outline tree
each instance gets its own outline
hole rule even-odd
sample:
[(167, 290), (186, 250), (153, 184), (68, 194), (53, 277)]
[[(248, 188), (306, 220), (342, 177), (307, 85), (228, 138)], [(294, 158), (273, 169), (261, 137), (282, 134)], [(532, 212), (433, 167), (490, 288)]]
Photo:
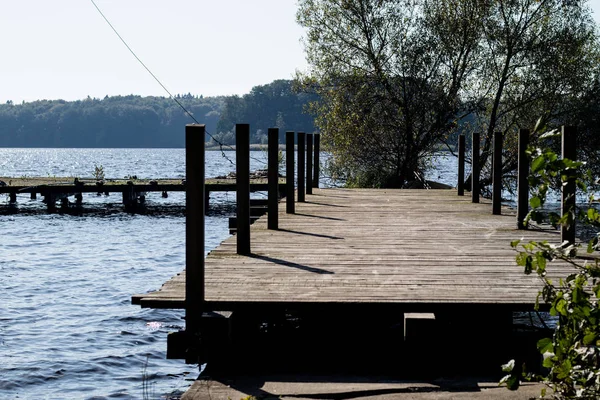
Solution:
[[(583, 1), (545, 0), (490, 1), (482, 16), (477, 22), (481, 33), (477, 65), (473, 79), (464, 95), (465, 111), (475, 114), (477, 123), (472, 126), (473, 130), (482, 132), (482, 155), (480, 159), (480, 170), (490, 172), (491, 160), (491, 148), (494, 132), (503, 132), (507, 150), (505, 154), (503, 170), (508, 173), (516, 168), (516, 141), (518, 128), (532, 128), (541, 115), (541, 125), (559, 126), (569, 122), (578, 102), (574, 101), (590, 88), (599, 59), (598, 43), (593, 20)], [(489, 179), (483, 178), (481, 183), (490, 183)]]
[(333, 153), (332, 171), (353, 185), (401, 186), (419, 174), (424, 160), (437, 144), (455, 133), (462, 117), (473, 121), (472, 128), (482, 133), (481, 169), (490, 166), (492, 137), (495, 131), (504, 132), (507, 148), (505, 172), (516, 168), (516, 158), (512, 156), (518, 128), (532, 126), (541, 114), (543, 123), (561, 124), (572, 110), (569, 106), (590, 87), (599, 52), (594, 23), (584, 1), (533, 0), (482, 1), (478, 0), (304, 0), (299, 3), (298, 22), (307, 29), (306, 49), (310, 72), (299, 77), (306, 88), (311, 88), (321, 95), (322, 100), (313, 106), (326, 148)]
[[(313, 104), (312, 110), (317, 114), (317, 123), (322, 132), (324, 146), (333, 156), (330, 167), (335, 176), (345, 180), (348, 185), (401, 187), (407, 182), (419, 177), (425, 159), (432, 151), (434, 146), (451, 131), (460, 102), (459, 94), (470, 69), (477, 43), (477, 36), (472, 26), (465, 22), (475, 17), (479, 11), (479, 5), (452, 1), (433, 2), (414, 0), (381, 1), (377, 0), (304, 0), (299, 3), (298, 22), (307, 29), (306, 49), (311, 71), (300, 78), (305, 88), (313, 88), (321, 97), (321, 102)], [(433, 22), (446, 21), (446, 32)]]

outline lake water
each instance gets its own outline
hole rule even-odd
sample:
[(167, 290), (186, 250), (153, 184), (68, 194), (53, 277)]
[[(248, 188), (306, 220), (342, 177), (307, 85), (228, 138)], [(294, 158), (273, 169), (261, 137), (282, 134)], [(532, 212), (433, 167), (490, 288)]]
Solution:
[[(133, 215), (118, 211), (104, 214), (78, 216), (43, 213), (0, 215), (0, 287), (2, 291), (0, 309), (0, 399), (162, 399), (181, 395), (198, 375), (198, 367), (175, 360), (166, 360), (166, 335), (184, 327), (183, 311), (143, 309), (130, 303), (131, 295), (158, 289), (163, 282), (183, 269), (185, 262), (185, 220), (181, 212), (157, 216)], [(132, 175), (142, 178), (183, 178), (185, 174), (184, 149), (0, 149), (0, 176), (69, 176), (92, 177), (95, 165), (102, 165), (107, 178), (121, 178)], [(206, 251), (210, 251), (228, 236), (227, 220), (236, 194), (211, 195), (211, 205), (217, 205), (206, 219)], [(235, 153), (207, 152), (206, 169), (208, 177), (225, 174), (235, 169)], [(456, 177), (456, 159), (439, 155), (427, 178), (454, 185)], [(184, 193), (174, 193), (164, 200), (158, 192), (147, 195), (147, 205), (183, 206)], [(84, 195), (84, 205), (98, 203), (120, 203), (120, 195), (105, 196)], [(265, 168), (266, 155), (263, 151), (252, 152), (251, 169)], [(19, 207), (44, 207), (40, 200), (30, 200), (28, 195), (18, 197)], [(0, 197), (0, 207), (6, 207), (9, 199)]]

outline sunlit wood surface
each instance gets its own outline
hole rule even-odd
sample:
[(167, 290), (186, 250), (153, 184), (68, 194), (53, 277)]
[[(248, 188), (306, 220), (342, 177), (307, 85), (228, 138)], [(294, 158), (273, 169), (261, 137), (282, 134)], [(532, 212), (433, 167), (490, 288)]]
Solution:
[[(470, 196), (459, 197), (454, 190), (315, 189), (313, 195), (306, 195), (306, 203), (296, 203), (296, 214), (286, 214), (284, 201), (279, 206), (279, 231), (267, 230), (267, 216), (261, 217), (251, 228), (252, 257), (236, 255), (236, 236), (228, 238), (206, 257), (206, 299), (208, 308), (225, 309), (248, 303), (327, 303), (382, 303), (412, 305), (432, 305), (444, 303), (526, 305), (534, 303), (541, 285), (536, 276), (526, 276), (515, 262), (515, 252), (509, 244), (514, 239), (560, 241), (559, 232), (548, 229), (517, 230), (514, 210), (503, 208), (502, 215), (492, 215), (491, 204), (485, 200), (478, 204), (471, 203)], [(133, 302), (144, 307), (167, 308), (184, 308), (185, 271), (166, 282), (157, 292), (133, 296)], [(567, 276), (568, 266), (549, 266), (549, 276)]]

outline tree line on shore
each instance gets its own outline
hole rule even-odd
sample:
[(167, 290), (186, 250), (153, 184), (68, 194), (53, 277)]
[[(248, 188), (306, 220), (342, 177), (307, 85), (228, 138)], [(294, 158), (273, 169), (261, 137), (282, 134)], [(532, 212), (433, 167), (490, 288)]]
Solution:
[[(53, 100), (42, 100), (17, 104), (10, 101), (0, 105), (0, 147), (87, 147), (96, 148), (167, 147), (184, 147), (183, 126), (195, 122), (174, 100), (166, 97), (129, 95), (106, 97), (102, 99), (90, 98), (75, 101)], [(251, 92), (242, 96), (226, 96), (206, 97), (189, 94), (174, 96), (199, 123), (206, 124), (207, 135), (206, 140), (213, 143), (234, 144), (234, 127), (236, 123), (249, 123), (251, 127), (251, 143), (265, 142), (268, 128), (279, 127), (283, 133), (284, 129), (314, 131), (313, 118), (303, 112), (309, 101), (314, 100), (315, 95), (293, 92), (291, 80), (276, 80), (271, 83), (254, 87)]]

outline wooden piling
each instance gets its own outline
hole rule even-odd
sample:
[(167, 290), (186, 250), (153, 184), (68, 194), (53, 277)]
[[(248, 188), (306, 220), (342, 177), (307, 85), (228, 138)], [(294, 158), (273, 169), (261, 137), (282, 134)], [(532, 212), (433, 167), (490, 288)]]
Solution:
[(305, 151), (306, 135), (304, 132), (298, 132), (298, 141), (297, 145), (298, 151), (298, 173), (297, 171), (298, 187), (298, 202), (305, 202), (305, 159), (306, 155)]
[(237, 254), (242, 255), (247, 255), (251, 253), (250, 246), (250, 150), (249, 146), (250, 130), (249, 124), (236, 124), (236, 181), (237, 229), (236, 237), (237, 245)]
[(479, 187), (480, 170), (479, 166), (480, 160), (480, 135), (477, 131), (472, 134), (472, 162), (471, 183), (471, 187), (472, 203), (479, 203), (480, 192)]
[(32, 200), (36, 200), (37, 198), (37, 194), (34, 190), (32, 193), (31, 191), (30, 198)]
[(44, 201), (46, 202), (47, 212), (51, 212), (55, 211), (56, 207), (56, 197), (51, 193), (46, 192), (41, 194), (44, 196)]
[(457, 191), (459, 196), (464, 196), (464, 181), (465, 159), (465, 138), (464, 134), (460, 134), (458, 138), (458, 174)]
[(319, 188), (320, 161), (320, 134), (314, 134), (314, 163), (313, 168), (314, 172), (313, 181), (313, 188)]
[[(575, 224), (576, 202), (576, 171), (572, 169), (567, 171), (568, 176), (567, 181), (562, 187), (562, 193), (561, 216), (568, 215), (567, 224), (561, 226), (561, 240), (564, 244), (565, 240), (570, 244), (574, 244), (575, 240)], [(562, 158), (575, 161), (577, 157), (576, 152), (576, 139), (577, 131), (575, 126), (562, 126)]]
[(529, 184), (528, 180), (529, 170), (529, 161), (526, 152), (529, 142), (529, 135), (530, 133), (528, 129), (520, 129), (518, 139), (518, 178), (517, 186), (518, 184), (517, 193), (517, 225), (518, 229), (527, 229), (527, 225), (524, 223), (529, 210)]
[(495, 132), (494, 136), (493, 151), (493, 183), (492, 206), (494, 215), (501, 215), (502, 175), (502, 132)]
[(312, 169), (313, 153), (313, 135), (309, 133), (306, 136), (306, 156), (307, 154), (306, 161), (306, 194), (312, 194), (313, 182), (312, 184), (313, 173)]
[(295, 207), (294, 190), (295, 192), (294, 175), (295, 165), (294, 161), (295, 157), (294, 150), (294, 139), (295, 133), (292, 131), (287, 131), (286, 134), (286, 213), (291, 214), (295, 213)]
[(278, 229), (278, 201), (279, 195), (278, 191), (279, 169), (278, 155), (279, 149), (279, 128), (269, 128), (268, 131), (268, 224), (268, 229), (272, 229), (274, 230)]
[(186, 357), (186, 362), (197, 362), (198, 353), (197, 348), (205, 291), (204, 249), (205, 233), (204, 189), (205, 171), (205, 125), (191, 124), (185, 127), (186, 147), (186, 269), (185, 294), (185, 330), (188, 341), (188, 353)]
[(9, 192), (9, 203), (16, 203), (17, 199), (16, 193), (15, 192), (11, 192), (10, 194)]

